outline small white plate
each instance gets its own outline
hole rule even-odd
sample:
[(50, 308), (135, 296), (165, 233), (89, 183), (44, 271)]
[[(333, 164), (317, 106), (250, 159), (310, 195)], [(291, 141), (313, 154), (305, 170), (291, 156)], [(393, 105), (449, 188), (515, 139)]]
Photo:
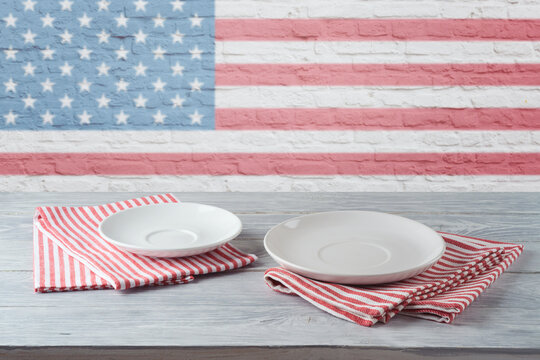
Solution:
[(217, 207), (194, 203), (170, 203), (144, 206), (123, 210), (105, 219), (99, 226), (99, 231), (102, 237), (123, 250), (142, 255), (158, 257), (178, 257), (195, 255), (212, 250), (236, 237), (242, 231), (242, 225), (240, 219), (230, 212)]
[(406, 218), (384, 213), (364, 211), (338, 211), (312, 214), (293, 218), (275, 226), (265, 235), (264, 246), (268, 253), (284, 268), (302, 275), (319, 280), (347, 284), (365, 285), (397, 281), (417, 275), (430, 267), (441, 257), (445, 249), (445, 242), (439, 234), (422, 224)]

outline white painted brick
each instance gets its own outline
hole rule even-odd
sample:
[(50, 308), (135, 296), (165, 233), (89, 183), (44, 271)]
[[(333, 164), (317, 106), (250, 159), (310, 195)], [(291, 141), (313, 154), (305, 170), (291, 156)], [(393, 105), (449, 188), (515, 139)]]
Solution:
[(531, 44), (526, 42), (517, 43), (517, 42), (508, 43), (504, 42), (494, 42), (494, 52), (499, 54), (514, 55), (530, 55), (534, 52)]

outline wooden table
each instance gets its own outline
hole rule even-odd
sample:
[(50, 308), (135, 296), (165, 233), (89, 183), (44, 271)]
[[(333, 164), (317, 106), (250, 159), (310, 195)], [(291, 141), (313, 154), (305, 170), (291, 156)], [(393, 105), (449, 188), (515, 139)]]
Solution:
[[(41, 205), (91, 205), (145, 195), (132, 193), (0, 193), (0, 359), (95, 359), (97, 355), (104, 358), (141, 359), (243, 358), (346, 359), (395, 359), (431, 358), (444, 354), (453, 358), (481, 359), (540, 358), (540, 252), (540, 193), (240, 193), (177, 193), (178, 199), (215, 205), (234, 211), (243, 221), (245, 231), (232, 243), (242, 249), (257, 254), (260, 259), (252, 266), (229, 273), (200, 276), (191, 284), (121, 291), (108, 290), (42, 294), (33, 294), (32, 271), (32, 216), (35, 207)], [(297, 297), (275, 293), (266, 286), (262, 278), (263, 271), (276, 264), (265, 253), (262, 243), (263, 236), (271, 226), (291, 217), (312, 212), (347, 209), (375, 210), (398, 214), (420, 221), (437, 230), (491, 239), (523, 243), (526, 249), (519, 260), (487, 291), (450, 325), (398, 315), (387, 324), (366, 328), (333, 317)]]

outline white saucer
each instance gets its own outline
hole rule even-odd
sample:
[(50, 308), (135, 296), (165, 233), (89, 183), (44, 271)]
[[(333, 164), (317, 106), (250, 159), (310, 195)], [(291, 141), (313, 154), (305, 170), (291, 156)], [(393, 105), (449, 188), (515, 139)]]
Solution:
[(194, 203), (170, 203), (144, 206), (124, 210), (108, 217), (99, 225), (99, 232), (104, 239), (124, 250), (141, 255), (160, 257), (178, 257), (195, 255), (212, 250), (236, 237), (242, 231), (242, 225), (240, 219), (230, 212), (217, 207)]
[(265, 236), (264, 245), (268, 253), (284, 268), (302, 275), (322, 281), (362, 285), (382, 283), (397, 281), (417, 275), (430, 267), (441, 257), (445, 249), (445, 243), (440, 235), (426, 226), (412, 220), (398, 216), (384, 213), (363, 211), (337, 211), (306, 215), (288, 220), (272, 228)]

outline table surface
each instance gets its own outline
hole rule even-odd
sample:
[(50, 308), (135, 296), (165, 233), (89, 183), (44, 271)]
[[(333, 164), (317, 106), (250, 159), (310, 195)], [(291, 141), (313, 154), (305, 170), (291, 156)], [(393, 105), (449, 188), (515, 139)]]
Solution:
[[(540, 358), (540, 262), (537, 257), (540, 247), (540, 193), (176, 193), (177, 199), (220, 206), (238, 214), (245, 229), (232, 243), (243, 250), (258, 255), (259, 261), (245, 268), (226, 273), (200, 276), (190, 284), (118, 291), (108, 290), (39, 294), (33, 293), (32, 270), (32, 217), (35, 206), (44, 205), (92, 205), (146, 195), (138, 193), (0, 193), (0, 358), (93, 358), (100, 356), (131, 359), (195, 357), (256, 358), (370, 358), (385, 359), (432, 358), (444, 353), (455, 358)], [(288, 296), (271, 291), (262, 280), (264, 270), (277, 264), (265, 253), (261, 239), (270, 227), (288, 218), (312, 212), (350, 209), (373, 210), (398, 214), (421, 222), (437, 230), (490, 239), (525, 244), (525, 251), (515, 264), (450, 325), (398, 315), (387, 324), (367, 328), (333, 317), (295, 296)]]

